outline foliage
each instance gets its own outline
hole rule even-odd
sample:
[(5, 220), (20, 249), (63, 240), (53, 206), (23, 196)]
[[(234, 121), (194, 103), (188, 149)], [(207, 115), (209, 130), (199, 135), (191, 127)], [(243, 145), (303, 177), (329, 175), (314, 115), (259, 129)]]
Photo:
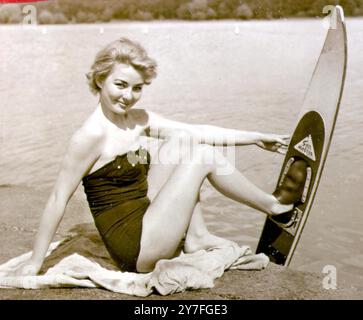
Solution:
[[(223, 19), (267, 19), (287, 17), (306, 17), (323, 16), (323, 6), (338, 4), (343, 6), (346, 15), (355, 16), (363, 15), (363, 0), (48, 0), (50, 1), (36, 3), (39, 24), (59, 23), (80, 23), (107, 22), (115, 20), (185, 19), (190, 20)], [(21, 4), (2, 4), (0, 8), (0, 23), (21, 23), (23, 16)]]
[(23, 20), (22, 11), (19, 5), (17, 5), (5, 4), (0, 7), (0, 23), (19, 23)]

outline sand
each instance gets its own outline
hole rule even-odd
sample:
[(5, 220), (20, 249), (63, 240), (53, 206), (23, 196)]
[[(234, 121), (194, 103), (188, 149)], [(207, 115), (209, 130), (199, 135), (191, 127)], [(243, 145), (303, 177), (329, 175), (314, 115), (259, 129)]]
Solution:
[[(300, 272), (270, 263), (264, 271), (228, 271), (215, 282), (215, 288), (191, 291), (164, 297), (154, 293), (146, 299), (219, 299), (344, 299), (361, 299), (363, 295), (361, 290), (339, 283), (337, 290), (325, 290), (322, 285), (322, 275), (316, 273)], [(0, 189), (0, 198), (2, 211), (0, 225), (0, 240), (3, 245), (0, 256), (0, 264), (15, 256), (31, 250), (40, 214), (47, 198), (49, 190), (40, 190), (22, 186), (2, 185)], [(103, 289), (65, 289), (26, 290), (12, 289), (0, 289), (0, 299), (94, 299), (141, 299), (136, 297), (113, 293)], [(75, 196), (70, 202), (63, 220), (55, 237), (57, 239), (61, 239), (70, 234), (69, 231), (77, 225), (84, 226), (90, 226), (91, 219), (85, 200)]]

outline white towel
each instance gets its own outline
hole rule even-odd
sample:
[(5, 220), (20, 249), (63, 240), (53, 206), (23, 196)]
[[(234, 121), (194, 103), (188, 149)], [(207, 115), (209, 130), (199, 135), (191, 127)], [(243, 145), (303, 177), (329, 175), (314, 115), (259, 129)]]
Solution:
[[(259, 270), (265, 268), (270, 260), (263, 254), (253, 255), (249, 247), (240, 247), (232, 241), (228, 245), (207, 250), (203, 250), (190, 254), (184, 254), (169, 260), (160, 260), (152, 272), (144, 274), (107, 270), (97, 263), (76, 253), (69, 255), (47, 270), (44, 275), (15, 277), (7, 275), (20, 264), (30, 258), (31, 252), (22, 255), (12, 259), (0, 266), (0, 288), (15, 288), (34, 289), (68, 287), (85, 287), (92, 288), (101, 287), (114, 292), (144, 297), (149, 295), (155, 290), (162, 295), (166, 295), (190, 289), (213, 288), (214, 280), (221, 276), (226, 269)], [(47, 256), (58, 246), (60, 242), (56, 242), (51, 244)]]

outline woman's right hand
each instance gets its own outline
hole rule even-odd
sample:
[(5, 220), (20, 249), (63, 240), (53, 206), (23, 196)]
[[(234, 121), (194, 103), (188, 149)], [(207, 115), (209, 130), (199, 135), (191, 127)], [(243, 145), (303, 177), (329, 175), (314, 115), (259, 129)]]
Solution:
[(19, 265), (18, 267), (8, 273), (8, 276), (35, 276), (40, 270), (40, 265), (30, 260), (27, 260)]

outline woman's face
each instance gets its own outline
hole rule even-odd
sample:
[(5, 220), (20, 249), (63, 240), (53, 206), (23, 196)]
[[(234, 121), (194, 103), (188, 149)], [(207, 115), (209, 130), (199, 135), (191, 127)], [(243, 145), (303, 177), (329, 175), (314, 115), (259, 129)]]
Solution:
[(118, 63), (113, 68), (113, 69), (101, 85), (100, 98), (101, 104), (112, 112), (119, 114), (124, 114), (141, 98), (144, 81), (141, 75), (133, 66), (126, 64)]

